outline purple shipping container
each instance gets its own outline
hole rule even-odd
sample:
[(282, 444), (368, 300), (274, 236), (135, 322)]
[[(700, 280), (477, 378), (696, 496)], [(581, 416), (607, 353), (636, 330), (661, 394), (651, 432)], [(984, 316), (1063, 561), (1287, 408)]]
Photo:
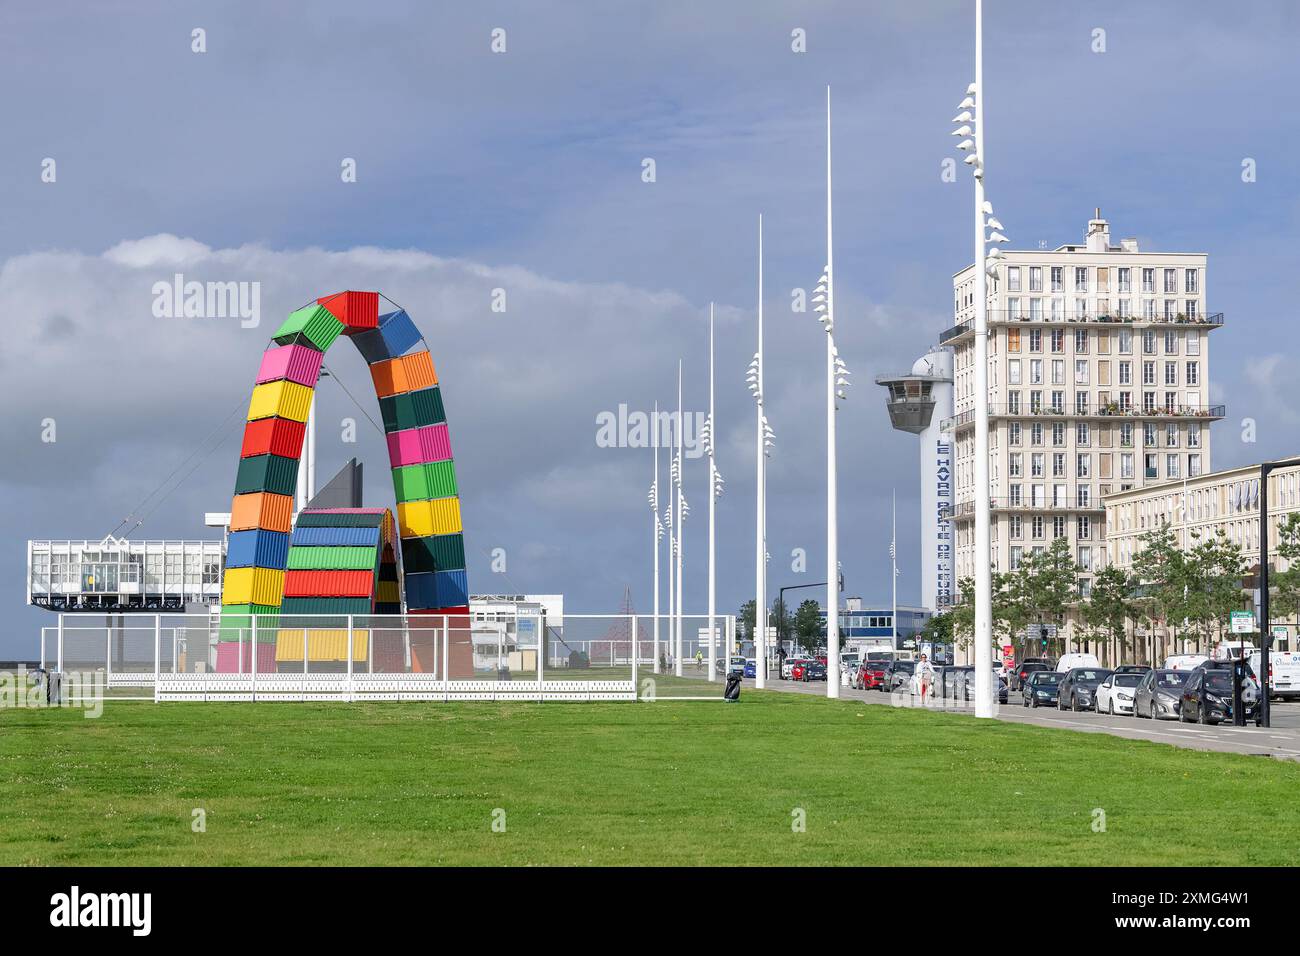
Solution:
[(323, 357), (323, 352), (300, 345), (288, 345), (270, 349), (264, 353), (256, 381), (259, 384), (280, 379), (284, 379), (313, 388), (318, 380)]

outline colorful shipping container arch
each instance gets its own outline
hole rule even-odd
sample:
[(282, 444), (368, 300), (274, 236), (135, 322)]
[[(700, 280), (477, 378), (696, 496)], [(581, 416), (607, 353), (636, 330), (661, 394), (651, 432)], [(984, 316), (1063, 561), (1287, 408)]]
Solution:
[[(222, 638), (233, 635), (250, 614), (309, 613), (306, 600), (348, 601), (349, 614), (396, 613), (403, 608), (410, 614), (467, 615), (468, 589), (458, 486), (441, 391), (432, 358), (418, 329), (403, 309), (379, 315), (379, 293), (347, 291), (323, 297), (288, 316), (263, 354), (252, 393), (235, 485), (222, 602)], [(340, 573), (359, 569), (293, 567), (289, 552), (316, 547), (305, 542), (322, 536), (312, 528), (373, 526), (376, 509), (326, 513), (306, 511), (291, 528), (297, 477), (309, 409), (326, 351), (341, 335), (349, 338), (368, 363), (387, 439), (397, 510), (397, 547), (401, 556), (400, 581), (385, 587), (382, 580), (363, 596), (359, 576), (348, 595), (302, 594), (304, 572), (325, 571)], [(268, 655), (275, 641), (274, 630), (267, 627)]]

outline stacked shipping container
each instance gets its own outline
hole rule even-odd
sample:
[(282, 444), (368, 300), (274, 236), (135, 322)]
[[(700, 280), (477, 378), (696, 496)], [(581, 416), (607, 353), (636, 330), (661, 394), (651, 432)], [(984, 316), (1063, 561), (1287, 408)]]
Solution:
[[(347, 291), (328, 296), (292, 313), (273, 335), (273, 344), (263, 355), (250, 403), (236, 482), (219, 641), (224, 644), (246, 639), (251, 615), (260, 614), (258, 641), (270, 647), (276, 634), (274, 612), (314, 614), (400, 613), (403, 590), (409, 612), (467, 615), (468, 593), (458, 491), (440, 388), (432, 360), (415, 325), (403, 310), (379, 316), (377, 293)], [(391, 513), (379, 508), (303, 512), (289, 534), (298, 467), (311, 400), (326, 350), (340, 335), (349, 336), (369, 365), (387, 435), (398, 510), (398, 526), (395, 530)], [(218, 650), (218, 670), (233, 669), (231, 654)], [(399, 581), (396, 552), (400, 545), (405, 581)]]

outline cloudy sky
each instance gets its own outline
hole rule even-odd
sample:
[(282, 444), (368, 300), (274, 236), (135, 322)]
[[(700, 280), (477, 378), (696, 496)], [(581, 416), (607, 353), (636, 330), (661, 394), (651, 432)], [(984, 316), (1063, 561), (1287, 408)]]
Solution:
[[(791, 289), (813, 285), (823, 262), (823, 91), (834, 87), (838, 341), (858, 383), (840, 415), (841, 551), (849, 594), (888, 601), (889, 494), (899, 491), (902, 600), (919, 597), (916, 445), (889, 428), (874, 375), (907, 367), (949, 322), (951, 275), (968, 261), (970, 178), (942, 182), (951, 116), (972, 73), (971, 0), (747, 2), (213, 2), (6, 4), (0, 14), (4, 147), (0, 152), (0, 302), (7, 334), (0, 342), (1, 456), (0, 657), (35, 655), (35, 630), (50, 617), (23, 606), (27, 538), (100, 538), (147, 498), (137, 537), (208, 537), (201, 513), (228, 508), (244, 411), (260, 351), (281, 316), (315, 296), (343, 288), (379, 289), (410, 312), (429, 340), (444, 387), (461, 482), (472, 590), (564, 591), (570, 611), (616, 611), (628, 585), (638, 610), (650, 607), (649, 451), (597, 446), (598, 414), (674, 400), (677, 359), (685, 358), (687, 407), (704, 408), (708, 302), (717, 301), (719, 465), (729, 484), (719, 507), (719, 606), (730, 611), (752, 594), (753, 410), (742, 380), (755, 338), (757, 215), (766, 217), (769, 414), (779, 441), (770, 472), (771, 587), (821, 580), (824, 540), (822, 335), (810, 317), (791, 313)], [(989, 0), (986, 13), (989, 190), (1016, 248), (1078, 241), (1095, 205), (1121, 235), (1158, 249), (1209, 253), (1209, 306), (1228, 322), (1212, 339), (1212, 398), (1230, 409), (1214, 435), (1215, 468), (1296, 452), (1300, 407), (1294, 396), (1297, 213), (1295, 94), (1300, 7), (1287, 1), (1052, 4)], [(366, 459), (372, 500), (390, 499), (382, 440), (336, 382), (320, 388), (321, 477), (355, 453)], [(260, 327), (225, 318), (155, 318), (151, 287), (179, 272), (189, 280), (260, 282)], [(688, 461), (687, 604), (704, 608), (705, 466)], [(340, 346), (326, 360), (371, 417), (378, 418), (362, 359)], [(504, 547), (508, 572), (492, 576), (487, 555)], [(810, 571), (790, 571), (791, 549), (806, 548)], [(361, 422), (356, 445), (340, 440), (346, 417)], [(1240, 440), (1245, 417), (1258, 421), (1256, 444)], [(807, 31), (807, 53), (791, 51), (793, 29)], [(506, 312), (491, 311), (492, 289), (506, 289)], [(491, 52), (493, 29), (505, 30), (506, 53)], [(41, 441), (43, 420), (56, 421), (57, 442)], [(206, 53), (192, 52), (194, 28), (206, 31)], [(356, 160), (356, 182), (342, 182), (344, 160)], [(644, 159), (655, 160), (656, 182), (642, 182)], [(1258, 181), (1242, 182), (1244, 160), (1254, 160)]]

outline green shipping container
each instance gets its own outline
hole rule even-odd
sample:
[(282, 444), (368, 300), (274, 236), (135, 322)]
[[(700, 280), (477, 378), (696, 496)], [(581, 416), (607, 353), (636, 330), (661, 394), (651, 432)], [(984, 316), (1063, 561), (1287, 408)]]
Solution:
[(460, 570), (465, 568), (465, 558), (463, 534), (457, 533), (419, 538), (407, 538), (402, 540), (403, 564), (404, 573), (416, 573), (449, 570)]
[(396, 501), (405, 502), (450, 497), (458, 494), (453, 460), (400, 467), (393, 470)]
[(280, 608), (271, 606), (256, 604), (223, 605), (220, 621), (218, 641), (224, 643), (251, 640), (252, 615), (256, 615), (258, 644), (274, 643), (276, 639), (275, 633), (278, 623)]
[(439, 387), (435, 386), (380, 399), (380, 408), (386, 432), (390, 432), (444, 423), (445, 415)]
[[(281, 608), (282, 616), (319, 614), (340, 615), (362, 615), (371, 613), (372, 604), (370, 598), (285, 598)], [(301, 627), (306, 622), (298, 622)], [(294, 622), (285, 622), (287, 626)]]
[(363, 570), (374, 571), (378, 563), (378, 557), (376, 548), (357, 546), (336, 546), (332, 547), (298, 546), (289, 549), (287, 569), (292, 570)]
[(242, 458), (238, 469), (235, 494), (263, 492), (285, 495), (294, 495), (296, 488), (298, 460), (271, 454)]
[(323, 306), (316, 304), (312, 304), (290, 314), (272, 337), (280, 345), (290, 344), (304, 340), (322, 352), (326, 351), (344, 328), (344, 324)]
[(371, 513), (315, 513), (307, 511), (299, 514), (295, 523), (295, 527), (382, 527), (383, 515)]

